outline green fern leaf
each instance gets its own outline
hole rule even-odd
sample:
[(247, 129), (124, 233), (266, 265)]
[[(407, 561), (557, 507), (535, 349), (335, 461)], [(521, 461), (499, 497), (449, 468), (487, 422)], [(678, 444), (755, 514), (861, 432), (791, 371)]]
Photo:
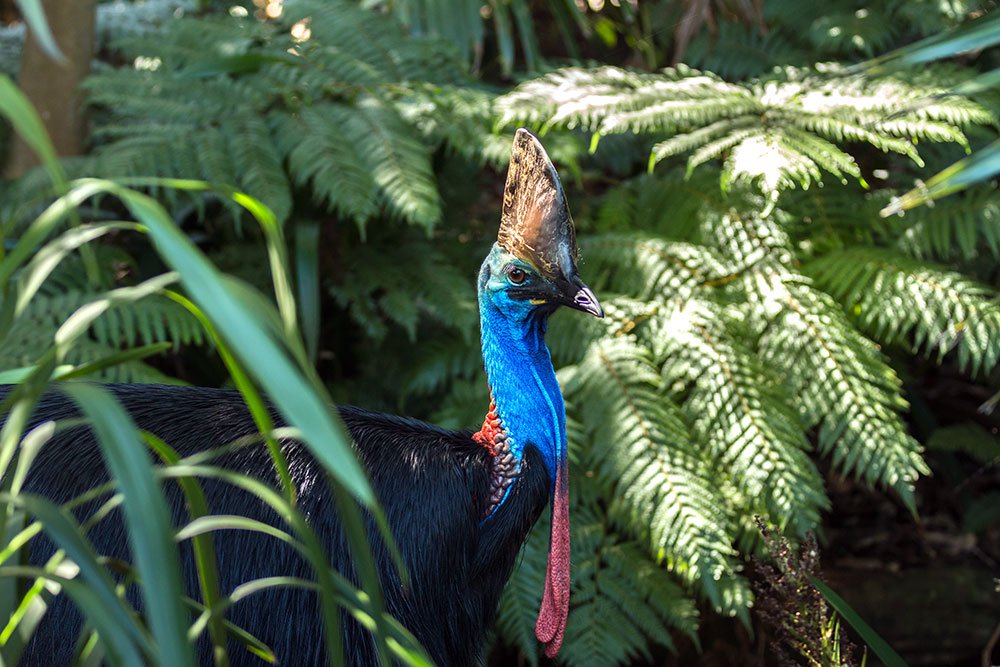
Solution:
[(905, 257), (891, 251), (869, 247), (853, 247), (821, 257), (808, 265), (805, 271), (816, 279), (817, 285), (839, 300), (866, 332), (886, 344), (908, 341), (914, 349), (930, 353), (936, 351), (939, 360), (954, 349), (960, 367), (974, 374), (989, 373), (1000, 358), (1000, 306), (995, 293), (989, 288), (952, 271)]
[(368, 169), (350, 130), (351, 108), (336, 104), (320, 104), (302, 108), (294, 115), (275, 115), (274, 122), (277, 128), (276, 139), (283, 153), (287, 155), (290, 175), (298, 186), (312, 185), (315, 198), (330, 209), (340, 212), (358, 221), (361, 226), (377, 212), (377, 184)]
[(707, 443), (717, 460), (716, 467), (731, 475), (733, 484), (749, 503), (745, 513), (767, 515), (783, 529), (790, 528), (797, 534), (804, 534), (819, 523), (819, 512), (828, 505), (819, 474), (806, 454), (808, 446), (803, 428), (790, 405), (791, 401), (752, 352), (729, 332), (734, 328), (721, 308), (708, 302), (689, 300), (682, 307), (670, 308), (654, 322), (653, 338), (666, 341), (662, 355), (670, 361), (664, 369), (664, 380), (685, 398), (683, 408), (696, 440)]
[(914, 508), (913, 483), (919, 475), (928, 473), (917, 443), (908, 433), (899, 412), (907, 406), (901, 395), (899, 379), (883, 359), (874, 344), (856, 332), (831, 298), (800, 281), (787, 277), (774, 286), (783, 309), (760, 340), (760, 350), (765, 363), (781, 370), (788, 394), (792, 397), (805, 425), (819, 427), (819, 448), (822, 453), (830, 453), (834, 463), (847, 474), (853, 473), (870, 484), (883, 484), (896, 490), (909, 508)]
[(575, 370), (565, 388), (575, 414), (581, 415), (594, 443), (592, 449), (606, 479), (613, 480), (619, 509), (631, 527), (647, 538), (653, 554), (686, 581), (697, 584), (714, 606), (723, 608), (718, 581), (737, 576), (728, 534), (728, 519), (725, 502), (712, 487), (711, 476), (676, 407), (662, 392), (660, 377), (647, 352), (627, 335), (596, 343)]

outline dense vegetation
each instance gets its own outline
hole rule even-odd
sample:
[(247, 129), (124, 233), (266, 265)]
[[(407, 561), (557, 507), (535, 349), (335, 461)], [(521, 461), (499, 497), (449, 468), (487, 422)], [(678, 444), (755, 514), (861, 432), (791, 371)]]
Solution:
[[(240, 5), (151, 0), (114, 5), (133, 20), (101, 21), (99, 59), (85, 84), (92, 127), (89, 152), (2, 184), (2, 235), (6, 244), (0, 365), (6, 379), (30, 376), (25, 402), (59, 364), (58, 378), (92, 371), (103, 380), (222, 383), (268, 388), (268, 369), (239, 349), (277, 338), (294, 364), (285, 370), (317, 395), (469, 429), (480, 420), (489, 400), (479, 358), (473, 275), (496, 231), (499, 193), (513, 129), (523, 125), (539, 133), (561, 170), (580, 233), (584, 274), (609, 313), (603, 322), (556, 317), (549, 338), (569, 408), (574, 532), (573, 599), (562, 662), (572, 665), (636, 664), (699, 638), (699, 622), (716, 613), (754, 624), (747, 560), (764, 549), (755, 516), (795, 542), (824, 529), (831, 482), (875, 489), (915, 518), (922, 512), (921, 477), (979, 468), (950, 506), (967, 534), (983, 535), (1000, 517), (989, 483), (1000, 445), (988, 432), (994, 399), (942, 419), (925, 377), (935, 373), (987, 397), (995, 390), (1000, 349), (1000, 199), (989, 179), (932, 206), (886, 216), (913, 186), (996, 138), (996, 95), (980, 83), (996, 63), (990, 51), (915, 68), (859, 67), (859, 62), (961, 25), (992, 10), (992, 2), (854, 1), (737, 3), (641, 1), (599, 3), (439, 0), (357, 4), (348, 0), (276, 0)], [(538, 529), (507, 591), (497, 630), (496, 653), (539, 663), (533, 630), (545, 561), (544, 530)], [(273, 313), (256, 343), (223, 328), (215, 299)], [(42, 212), (52, 199), (56, 191), (79, 208), (57, 243), (38, 249), (57, 224)], [(201, 294), (198, 279), (221, 280), (194, 249), (196, 243), (211, 263), (242, 281), (217, 294)], [(177, 272), (190, 302), (153, 277), (165, 267)], [(148, 226), (155, 247), (136, 241), (125, 218)], [(4, 431), (0, 451), (14, 451), (19, 433)], [(339, 583), (340, 602), (368, 609)], [(363, 495), (364, 483), (344, 477), (345, 487)], [(109, 296), (122, 306), (93, 313)], [(247, 284), (272, 296), (271, 308)]]

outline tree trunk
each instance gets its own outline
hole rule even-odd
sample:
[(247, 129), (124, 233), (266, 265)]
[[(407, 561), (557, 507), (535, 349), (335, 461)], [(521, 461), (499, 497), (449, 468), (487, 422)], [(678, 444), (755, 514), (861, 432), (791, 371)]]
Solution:
[[(56, 42), (67, 60), (62, 63), (52, 60), (42, 49), (32, 31), (28, 30), (23, 51), (18, 85), (38, 111), (59, 156), (79, 155), (84, 152), (87, 128), (83, 111), (83, 96), (80, 84), (89, 73), (95, 47), (96, 17), (96, 0), (42, 0), (45, 13)], [(5, 175), (13, 179), (39, 164), (37, 157), (23, 141), (17, 138), (12, 143)]]

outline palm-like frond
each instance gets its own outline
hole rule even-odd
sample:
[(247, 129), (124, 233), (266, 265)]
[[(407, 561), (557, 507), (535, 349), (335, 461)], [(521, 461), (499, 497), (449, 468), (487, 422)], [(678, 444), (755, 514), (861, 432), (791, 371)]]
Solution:
[[(95, 321), (88, 336), (81, 337), (67, 353), (65, 362), (75, 365), (97, 361), (123, 349), (160, 342), (171, 342), (175, 345), (203, 345), (206, 341), (201, 324), (182, 306), (162, 296), (151, 296), (130, 304), (128, 308), (112, 308)], [(76, 289), (55, 293), (42, 292), (34, 297), (24, 312), (12, 325), (0, 348), (0, 368), (26, 367), (37, 362), (40, 355), (52, 345), (55, 332), (78, 309), (99, 297), (99, 293)], [(101, 371), (96, 375), (105, 381), (126, 382), (172, 382), (170, 378), (142, 361), (130, 361)]]
[[(346, 1), (324, 2), (302, 0), (286, 3), (280, 20), (264, 24), (252, 19), (177, 19), (166, 24), (161, 40), (122, 42), (125, 57), (136, 66), (98, 73), (88, 81), (89, 102), (101, 111), (95, 135), (98, 150), (86, 166), (91, 175), (201, 178), (251, 191), (284, 220), (292, 213), (293, 185), (310, 191), (318, 205), (364, 224), (382, 211), (429, 229), (441, 219), (441, 206), (431, 164), (431, 153), (444, 141), (471, 154), (487, 150), (489, 133), (488, 93), (466, 94), (456, 84), (466, 80), (455, 55), (443, 41), (421, 38), (407, 39), (394, 20)], [(288, 30), (299, 21), (309, 29), (308, 39), (299, 42)], [(475, 133), (480, 140), (469, 145), (464, 140)]]
[(725, 502), (711, 483), (712, 476), (682, 418), (681, 412), (663, 392), (661, 377), (647, 350), (630, 336), (620, 336), (595, 343), (565, 385), (574, 413), (579, 415), (590, 436), (590, 452), (614, 491), (619, 511), (633, 531), (647, 538), (652, 553), (686, 581), (696, 583), (717, 608), (725, 608), (717, 581), (736, 577)]
[(920, 454), (921, 448), (908, 433), (899, 413), (908, 406), (901, 394), (900, 381), (873, 343), (858, 333), (829, 296), (794, 278), (788, 278), (775, 285), (776, 298), (785, 306), (759, 342), (764, 363), (783, 369), (783, 381), (807, 427), (817, 427), (820, 452), (831, 454), (833, 462), (846, 473), (853, 473), (870, 484), (883, 484), (897, 491), (908, 507), (913, 508), (912, 486), (917, 476), (929, 472)]
[(852, 247), (820, 258), (807, 266), (807, 273), (815, 278), (819, 286), (839, 300), (849, 314), (856, 318), (862, 329), (886, 344), (904, 342), (929, 354), (936, 351), (939, 360), (954, 349), (960, 367), (976, 374), (991, 369), (1000, 361), (1000, 306), (993, 290), (958, 273), (903, 256), (889, 250), (867, 247)]
[[(810, 70), (785, 68), (768, 77), (741, 84), (728, 83), (715, 75), (681, 67), (649, 74), (612, 67), (562, 69), (528, 82), (498, 100), (501, 124), (525, 123), (545, 127), (579, 128), (593, 133), (595, 141), (603, 135), (630, 132), (666, 138), (653, 147), (649, 167), (668, 157), (689, 152), (688, 170), (715, 159), (723, 159), (723, 185), (740, 181), (753, 182), (773, 201), (780, 191), (821, 181), (823, 171), (843, 180), (850, 176), (860, 180), (861, 172), (853, 157), (836, 144), (864, 142), (883, 152), (900, 154), (922, 164), (912, 139), (968, 145), (962, 127), (995, 122), (993, 113), (966, 98), (939, 95), (945, 90), (889, 77), (873, 80), (848, 76), (830, 65)], [(938, 94), (934, 104), (914, 104)]]
[(716, 469), (726, 472), (739, 494), (748, 504), (739, 511), (775, 517), (781, 527), (802, 535), (819, 521), (819, 513), (827, 504), (819, 474), (806, 454), (809, 447), (803, 428), (783, 387), (744, 343), (736, 337), (723, 309), (710, 302), (692, 300), (679, 307), (665, 309), (667, 313), (656, 320), (656, 338), (666, 341), (663, 353), (668, 362), (664, 368), (665, 381), (684, 397), (683, 408), (696, 440), (707, 444), (716, 462)]

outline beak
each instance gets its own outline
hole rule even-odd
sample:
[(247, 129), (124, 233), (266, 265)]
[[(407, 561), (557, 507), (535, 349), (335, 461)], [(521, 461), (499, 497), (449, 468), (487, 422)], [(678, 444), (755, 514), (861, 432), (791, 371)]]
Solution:
[(571, 304), (566, 304), (573, 308), (593, 315), (598, 318), (604, 318), (604, 313), (603, 308), (590, 288), (585, 285), (581, 284), (578, 290), (574, 296)]

